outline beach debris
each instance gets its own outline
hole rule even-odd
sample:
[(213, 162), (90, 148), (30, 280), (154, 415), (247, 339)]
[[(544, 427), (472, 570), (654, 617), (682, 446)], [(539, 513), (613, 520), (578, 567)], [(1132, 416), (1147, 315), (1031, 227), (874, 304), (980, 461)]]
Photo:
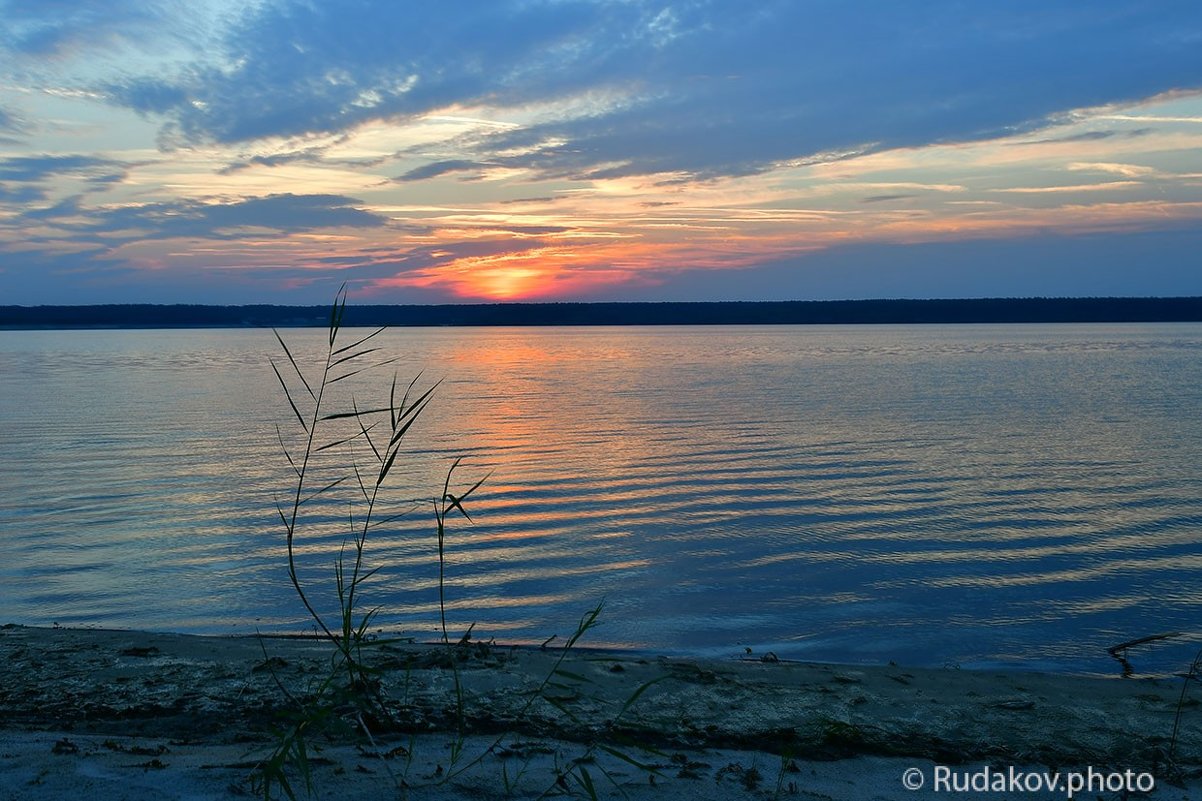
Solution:
[(69, 739), (64, 737), (55, 742), (51, 750), (55, 755), (62, 755), (75, 754), (79, 753), (79, 747)]
[(1168, 632), (1160, 634), (1146, 636), (1123, 642), (1107, 648), (1107, 652), (1114, 658), (1119, 661), (1122, 669), (1122, 676), (1126, 678), (1131, 677), (1134, 673), (1133, 667), (1127, 659), (1126, 654), (1129, 649), (1136, 646), (1180, 636), (1182, 632)]
[(724, 779), (730, 777), (740, 782), (747, 790), (752, 791), (756, 789), (764, 777), (754, 765), (748, 768), (736, 762), (732, 762), (717, 771), (715, 775), (715, 782), (720, 784)]
[(663, 666), (671, 673), (672, 677), (678, 680), (692, 683), (707, 684), (716, 683), (721, 679), (716, 672), (708, 670), (693, 662), (679, 662), (663, 661)]
[(399, 757), (409, 757), (409, 750), (403, 746), (396, 746), (398, 747), (390, 748), (381, 754), (382, 759), (396, 759)]
[(157, 757), (169, 753), (168, 747), (162, 744), (152, 747), (138, 746), (136, 745), (128, 747), (118, 742), (111, 739), (106, 739), (101, 743), (101, 747), (114, 752), (128, 753), (133, 755), (140, 756)]
[(1202, 650), (1200, 650), (1192, 661), (1187, 672), (1183, 674), (1179, 674), (1184, 680), (1176, 708), (1173, 727), (1168, 749), (1168, 757), (1171, 763), (1176, 761), (1176, 748), (1181, 725), (1182, 714), (1186, 706), (1197, 706), (1197, 699), (1187, 699), (1190, 684), (1199, 680), (1199, 676), (1202, 672)]
[(495, 755), (501, 759), (518, 758), (527, 761), (536, 755), (554, 755), (557, 750), (544, 742), (530, 741), (515, 741), (506, 746), (497, 747), (494, 751)]
[(677, 778), (698, 779), (702, 779), (702, 771), (707, 771), (711, 768), (710, 764), (704, 762), (693, 760), (687, 755), (683, 753), (676, 753), (671, 756), (670, 760), (674, 765), (678, 766)]
[(252, 673), (257, 673), (265, 671), (275, 671), (289, 666), (289, 662), (281, 657), (277, 656), (271, 656), (254, 665), (251, 670)]

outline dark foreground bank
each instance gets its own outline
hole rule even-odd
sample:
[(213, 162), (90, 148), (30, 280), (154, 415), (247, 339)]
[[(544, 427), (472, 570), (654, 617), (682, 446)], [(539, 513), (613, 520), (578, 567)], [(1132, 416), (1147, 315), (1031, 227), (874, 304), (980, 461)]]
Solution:
[[(674, 798), (948, 798), (933, 782), (937, 777), (996, 782), (997, 770), (1026, 771), (1025, 776), (1079, 775), (1149, 777), (1156, 798), (1200, 798), (1196, 776), (1202, 761), (1202, 712), (1176, 679), (1103, 679), (1021, 673), (850, 667), (755, 661), (699, 661), (614, 652), (579, 651), (555, 668), (560, 652), (473, 643), (451, 649), (413, 644), (383, 645), (372, 655), (389, 718), (369, 722), (370, 738), (354, 730), (316, 739), (310, 752), (316, 797), (537, 797), (574, 791), (589, 798), (580, 765), (599, 797)], [(329, 672), (330, 647), (311, 640), (201, 637), (133, 632), (7, 627), (0, 631), (0, 783), (14, 800), (81, 796), (100, 801), (154, 792), (159, 798), (223, 798), (248, 793), (253, 769), (271, 750), (276, 730)], [(1064, 787), (1050, 792), (1023, 792), (1021, 798), (1065, 798)], [(908, 770), (926, 784), (916, 793), (901, 781)]]

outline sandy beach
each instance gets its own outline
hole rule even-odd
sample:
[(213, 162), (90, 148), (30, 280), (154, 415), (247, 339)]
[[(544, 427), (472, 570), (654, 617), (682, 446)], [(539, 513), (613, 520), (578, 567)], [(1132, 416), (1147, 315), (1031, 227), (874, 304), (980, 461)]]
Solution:
[[(808, 799), (1061, 798), (1202, 798), (1202, 710), (1187, 696), (1175, 742), (1171, 740), (1184, 682), (1179, 678), (1091, 678), (1031, 673), (801, 664), (758, 659), (704, 661), (622, 652), (574, 650), (554, 673), (560, 651), (473, 643), (455, 648), (395, 642), (371, 649), (387, 719), (365, 721), (370, 739), (355, 722), (316, 734), (308, 741), (314, 798), (530, 798), (575, 794), (652, 799), (804, 798)], [(309, 639), (207, 637), (122, 631), (9, 626), (0, 631), (0, 786), (6, 799), (201, 799), (253, 796), (252, 774), (276, 742), (273, 733), (330, 672), (330, 645)], [(298, 795), (306, 795), (303, 778), (289, 772)]]

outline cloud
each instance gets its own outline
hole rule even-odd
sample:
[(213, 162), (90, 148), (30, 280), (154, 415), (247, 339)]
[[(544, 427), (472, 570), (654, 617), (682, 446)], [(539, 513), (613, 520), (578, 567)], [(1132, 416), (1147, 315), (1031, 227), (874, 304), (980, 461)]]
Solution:
[(13, 133), (25, 133), (26, 127), (22, 120), (13, 113), (0, 106), (0, 131), (7, 131)]
[(142, 77), (110, 83), (105, 89), (113, 101), (140, 111), (170, 114), (183, 137), (191, 141), (239, 142), (264, 137), (345, 130), (368, 121), (415, 115), (465, 102), (479, 102), (499, 93), (517, 103), (562, 93), (555, 68), (587, 57), (594, 35), (606, 34), (604, 9), (591, 3), (520, 2), (413, 4), (361, 0), (349, 3), (265, 3), (226, 39), (220, 65), (195, 63), (180, 78)]
[[(950, 240), (909, 244), (851, 243), (736, 270), (694, 270), (663, 274), (661, 283), (646, 289), (617, 287), (606, 293), (605, 299), (647, 301), (728, 299), (732, 300), (795, 299), (841, 300), (890, 297), (905, 298), (1145, 296), (1197, 296), (1202, 294), (1202, 274), (1192, 267), (1202, 246), (1202, 229), (1193, 222), (1151, 232), (1106, 232), (1069, 236), (1045, 233), (1022, 239)], [(1131, 264), (1141, 264), (1139, 271), (1131, 271)]]
[[(243, 142), (261, 138), (347, 131), (370, 121), (408, 119), (450, 108), (539, 109), (536, 122), (480, 137), (463, 160), (495, 162), (544, 174), (607, 178), (656, 173), (681, 173), (700, 177), (753, 174), (780, 162), (851, 149), (880, 149), (977, 138), (1033, 128), (1070, 109), (1137, 101), (1174, 89), (1202, 88), (1202, 66), (1193, 43), (1202, 29), (1202, 7), (1189, 3), (1151, 6), (1131, 0), (1022, 6), (933, 0), (918, 7), (884, 0), (862, 4), (769, 2), (749, 6), (740, 0), (589, 2), (585, 0), (506, 0), (412, 4), (361, 0), (340, 4), (283, 2), (261, 5), (227, 36), (215, 63), (195, 62), (177, 77), (140, 77), (108, 84), (109, 101), (166, 117), (172, 133), (190, 142)], [(445, 157), (426, 168), (433, 175), (449, 162)]]
[[(55, 221), (78, 216), (83, 211), (80, 196), (76, 195), (66, 198), (59, 202), (47, 207), (28, 209), (21, 213), (21, 219), (28, 221)], [(40, 192), (35, 199), (39, 200), (44, 199), (46, 193)]]
[(182, 200), (87, 210), (86, 220), (77, 220), (80, 209), (76, 202), (65, 202), (51, 208), (24, 212), (23, 217), (52, 223), (70, 231), (82, 240), (90, 232), (95, 242), (118, 243), (125, 241), (197, 237), (220, 239), (245, 238), (251, 230), (262, 229), (282, 233), (296, 233), (328, 228), (377, 228), (390, 224), (389, 218), (356, 207), (358, 200), (338, 195), (308, 195), (278, 194), (265, 197), (244, 199), (231, 202), (206, 202), (195, 200)]
[(100, 157), (84, 155), (40, 155), (4, 158), (0, 160), (0, 181), (12, 181), (32, 183), (40, 182), (58, 175), (70, 175), (77, 176), (99, 183), (110, 183), (121, 178), (130, 165), (124, 162)]
[(108, 86), (104, 95), (108, 100), (145, 114), (178, 114), (180, 109), (189, 103), (189, 94), (183, 87), (174, 85), (160, 78), (131, 78), (122, 83)]
[(0, 0), (0, 15), (6, 20), (0, 34), (0, 47), (20, 55), (38, 57), (57, 56), (83, 48), (109, 45), (116, 41), (137, 41), (147, 30), (159, 27), (168, 15), (168, 5), (144, 0), (109, 0), (99, 3), (89, 0)]
[(0, 203), (9, 203), (22, 205), (43, 200), (46, 196), (45, 190), (32, 186), (20, 186), (11, 188), (4, 183), (0, 183)]
[(543, 204), (549, 204), (561, 199), (553, 196), (540, 196), (536, 197), (525, 197), (499, 201), (499, 205)]
[(914, 198), (920, 196), (915, 194), (883, 194), (881, 195), (875, 195), (862, 198), (859, 202), (867, 204), (894, 201)]
[(1105, 119), (1120, 121), (1153, 122), (1166, 123), (1179, 123), (1202, 124), (1202, 116), (1176, 116), (1154, 115), (1110, 114), (1103, 117)]
[[(0, 218), (0, 252), (11, 277), (24, 295), (42, 302), (66, 302), (76, 291), (84, 298), (156, 297), (159, 301), (219, 297), (233, 286), (250, 293), (269, 293), (292, 284), (320, 284), (326, 294), (343, 280), (336, 270), (314, 270), (314, 250), (293, 235), (314, 232), (319, 237), (340, 231), (348, 236), (395, 228), (399, 234), (419, 229), (357, 207), (360, 201), (339, 195), (280, 195), (232, 200), (174, 200), (127, 206), (86, 207), (78, 195), (43, 208), (31, 208), (9, 219)], [(368, 268), (388, 255), (355, 257), (352, 252), (342, 265)], [(201, 239), (205, 246), (194, 250), (187, 243)], [(396, 274), (396, 266), (389, 266), (385, 274)]]
[(220, 169), (217, 174), (227, 175), (256, 166), (275, 167), (296, 163), (317, 164), (323, 162), (322, 155), (326, 148), (312, 148), (293, 152), (249, 156), (239, 161), (231, 163)]
[(1126, 189), (1142, 185), (1140, 181), (1125, 180), (1107, 182), (1095, 184), (1087, 184), (1055, 186), (1022, 187), (1000, 188), (990, 191), (1002, 193), (1033, 194), (1047, 194), (1072, 193)]
[(486, 169), (489, 165), (473, 161), (455, 159), (435, 162), (413, 169), (397, 177), (396, 180), (404, 182), (424, 180), (454, 172), (476, 171)]
[(1100, 172), (1114, 174), (1129, 178), (1133, 178), (1158, 175), (1158, 170), (1146, 166), (1120, 163), (1102, 162), (1071, 162), (1065, 168), (1071, 171), (1081, 171)]
[[(1025, 146), (1035, 144), (1074, 143), (1095, 142), (1115, 138), (1133, 138), (1152, 134), (1155, 129), (1146, 127), (1137, 129), (1120, 131), (1111, 130), (1103, 131), (1087, 131), (1062, 136), (1034, 139), (1026, 139), (1010, 143), (1014, 146)], [(1119, 119), (1112, 115), (1099, 116), (1099, 119)]]
[(0, 202), (22, 206), (45, 199), (49, 194), (48, 187), (57, 177), (66, 176), (82, 180), (95, 189), (101, 189), (109, 185), (123, 181), (132, 165), (128, 163), (101, 157), (82, 155), (37, 155), (0, 158)]

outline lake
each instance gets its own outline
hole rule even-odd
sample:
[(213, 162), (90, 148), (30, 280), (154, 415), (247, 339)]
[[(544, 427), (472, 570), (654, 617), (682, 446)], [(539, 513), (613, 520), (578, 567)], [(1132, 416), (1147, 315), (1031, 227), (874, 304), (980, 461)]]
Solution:
[[(366, 562), (380, 570), (362, 590), (382, 629), (430, 640), (438, 634), (438, 571), (432, 504), (455, 457), (464, 457), (452, 483), (461, 490), (490, 474), (447, 534), (446, 599), (452, 637), (475, 623), (474, 637), (535, 643), (570, 634), (580, 616), (604, 598), (602, 622), (585, 644), (710, 656), (763, 655), (826, 661), (1025, 668), (1115, 674), (1106, 646), (1167, 630), (1186, 634), (1130, 653), (1137, 670), (1180, 671), (1202, 643), (1202, 324), (1061, 325), (499, 328), (394, 329), (372, 340), (394, 364), (335, 385), (364, 408), (385, 402), (393, 371), (424, 389), (441, 380), (431, 404), (410, 432), (382, 511), (409, 513), (372, 530)], [(275, 429), (295, 449), (303, 434), (273, 374), (270, 358), (290, 370), (270, 330), (0, 331), (0, 622), (139, 628), (202, 633), (310, 630), (288, 581), (276, 501), (289, 505), (292, 474)], [(349, 482), (306, 505), (314, 525), (297, 533), (303, 577), (322, 610), (333, 606), (333, 566), (357, 490)], [(361, 442), (325, 453), (321, 476), (346, 475), (351, 460), (368, 467), (375, 458)], [(324, 330), (283, 330), (299, 362), (312, 363), (324, 352)]]

